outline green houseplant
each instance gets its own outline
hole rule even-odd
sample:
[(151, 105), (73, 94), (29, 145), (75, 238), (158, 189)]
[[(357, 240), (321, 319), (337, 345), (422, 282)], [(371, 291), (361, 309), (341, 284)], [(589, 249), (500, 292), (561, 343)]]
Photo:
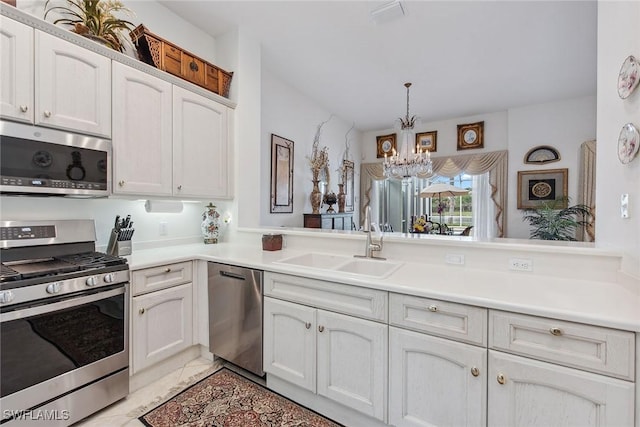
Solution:
[(49, 13), (55, 11), (63, 16), (52, 23), (67, 25), (72, 27), (71, 31), (84, 36), (95, 39), (111, 48), (120, 52), (124, 52), (124, 44), (127, 40), (123, 32), (129, 33), (134, 27), (132, 23), (126, 20), (116, 18), (114, 14), (120, 12), (131, 14), (130, 10), (124, 6), (120, 0), (66, 0), (66, 6), (51, 6), (51, 0), (46, 0), (44, 19), (46, 19)]
[(575, 234), (577, 228), (589, 224), (589, 220), (592, 216), (591, 208), (583, 204), (578, 204), (573, 206), (561, 207), (569, 204), (567, 198), (560, 198), (553, 201), (542, 203), (540, 207), (536, 208), (529, 208), (524, 210), (523, 220), (529, 223), (532, 228), (530, 234), (531, 239), (572, 241), (576, 241)]

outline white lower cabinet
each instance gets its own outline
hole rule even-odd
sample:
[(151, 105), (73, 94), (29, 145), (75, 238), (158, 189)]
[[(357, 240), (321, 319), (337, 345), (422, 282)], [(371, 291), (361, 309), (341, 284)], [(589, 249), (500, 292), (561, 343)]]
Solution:
[(487, 349), (394, 327), (389, 327), (389, 424), (396, 426), (486, 426), (487, 379)]
[(386, 415), (388, 325), (276, 299), (265, 296), (264, 307), (265, 318), (264, 331), (264, 371), (324, 397), (383, 421)]
[(488, 421), (489, 426), (507, 426), (511, 427), (528, 426), (599, 426), (632, 427), (634, 423), (634, 383), (552, 364), (490, 350), (489, 354)]
[(132, 373), (134, 374), (193, 345), (193, 319), (192, 296), (192, 282), (132, 297)]

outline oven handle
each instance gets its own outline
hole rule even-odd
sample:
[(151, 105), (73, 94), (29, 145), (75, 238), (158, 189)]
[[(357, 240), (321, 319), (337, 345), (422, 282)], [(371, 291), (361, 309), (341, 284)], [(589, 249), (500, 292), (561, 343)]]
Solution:
[(127, 289), (125, 284), (119, 287), (108, 291), (97, 292), (87, 296), (78, 296), (48, 304), (42, 304), (35, 307), (25, 308), (7, 312), (0, 315), (0, 321), (2, 322), (14, 320), (47, 313), (89, 303), (125, 293)]

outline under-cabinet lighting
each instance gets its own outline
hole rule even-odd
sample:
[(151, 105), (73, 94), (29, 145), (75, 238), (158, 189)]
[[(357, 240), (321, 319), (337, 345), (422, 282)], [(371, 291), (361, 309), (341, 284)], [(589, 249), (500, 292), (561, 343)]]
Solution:
[(183, 211), (183, 201), (159, 200), (146, 200), (145, 205), (145, 211), (151, 213), (179, 213)]

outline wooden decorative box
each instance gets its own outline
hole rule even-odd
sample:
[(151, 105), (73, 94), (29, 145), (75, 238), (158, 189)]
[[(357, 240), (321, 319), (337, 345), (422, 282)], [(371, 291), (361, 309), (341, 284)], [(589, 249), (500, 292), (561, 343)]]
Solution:
[(131, 38), (138, 51), (138, 56), (141, 61), (193, 83), (228, 98), (231, 81), (233, 74), (211, 64), (183, 49), (150, 32), (141, 24), (130, 33)]

